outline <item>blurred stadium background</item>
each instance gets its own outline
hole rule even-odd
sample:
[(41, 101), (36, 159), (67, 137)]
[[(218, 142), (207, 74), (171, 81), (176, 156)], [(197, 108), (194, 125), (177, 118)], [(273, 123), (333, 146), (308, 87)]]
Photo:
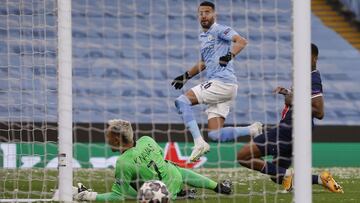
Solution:
[[(199, 58), (198, 27), (196, 9), (200, 1), (186, 0), (78, 0), (72, 2), (73, 76), (74, 159), (76, 168), (105, 168), (113, 166), (115, 154), (105, 148), (103, 133), (107, 119), (118, 118), (129, 120), (133, 123), (137, 138), (144, 135), (153, 136), (161, 145), (169, 149), (169, 157), (179, 155), (170, 150), (178, 147), (183, 157), (190, 154), (193, 140), (187, 134), (174, 106), (174, 101), (183, 91), (174, 90), (170, 84), (173, 78), (187, 69)], [(0, 0), (0, 168), (12, 169), (27, 168), (37, 168), (44, 174), (43, 168), (57, 168), (57, 70), (56, 66), (57, 52), (56, 2), (51, 0), (13, 1)], [(315, 126), (313, 137), (313, 167), (360, 167), (360, 135), (360, 33), (360, 0), (312, 0), (312, 40), (320, 49), (318, 68), (322, 75), (325, 98), (325, 118)], [(257, 121), (270, 125), (277, 124), (283, 104), (282, 98), (272, 95), (271, 90), (278, 85), (290, 86), (292, 78), (292, 19), (291, 0), (216, 0), (219, 23), (228, 24), (250, 41), (249, 45), (237, 58), (236, 69), (239, 85), (237, 100), (226, 122), (227, 125), (242, 125)], [(236, 150), (249, 138), (244, 138), (235, 143), (213, 144), (213, 149), (207, 156), (207, 161), (197, 166), (205, 168), (226, 168), (239, 167), (234, 160)], [(0, 177), (0, 198), (12, 197), (19, 192), (14, 190), (17, 176), (6, 175), (6, 170), (2, 170)], [(203, 107), (195, 107), (197, 120), (206, 136), (206, 117), (203, 112)], [(202, 81), (199, 76), (186, 83), (185, 90)], [(49, 191), (51, 186), (43, 186), (40, 191)], [(111, 180), (111, 176), (104, 179)]]

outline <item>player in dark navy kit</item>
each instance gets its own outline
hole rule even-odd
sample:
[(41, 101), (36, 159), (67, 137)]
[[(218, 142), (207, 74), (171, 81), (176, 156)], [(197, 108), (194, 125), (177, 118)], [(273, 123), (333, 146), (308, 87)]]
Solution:
[[(291, 169), (287, 169), (290, 167), (292, 160), (292, 100), (293, 96), (292, 91), (283, 87), (277, 87), (274, 91), (274, 93), (281, 94), (285, 96), (285, 106), (282, 112), (282, 117), (280, 123), (275, 127), (262, 134), (255, 136), (251, 142), (247, 144), (238, 152), (237, 159), (242, 166), (270, 175), (272, 180), (278, 184), (282, 184), (287, 191), (291, 191), (293, 183), (293, 173)], [(311, 44), (311, 56), (312, 102), (312, 118), (322, 119), (324, 116), (324, 105), (322, 83), (320, 74), (316, 67), (318, 56), (318, 49), (316, 45)], [(343, 193), (341, 186), (334, 180), (329, 172), (325, 171), (318, 175), (312, 175), (312, 183), (322, 185), (327, 188), (332, 192)], [(265, 161), (261, 158), (269, 155), (273, 155), (273, 162)]]

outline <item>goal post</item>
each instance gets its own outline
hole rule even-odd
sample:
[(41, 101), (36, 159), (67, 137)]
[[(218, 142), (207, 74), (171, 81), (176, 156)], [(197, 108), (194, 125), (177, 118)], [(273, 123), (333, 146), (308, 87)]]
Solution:
[(295, 188), (294, 199), (296, 203), (308, 203), (312, 202), (312, 195), (311, 172), (312, 161), (311, 144), (312, 139), (311, 120), (311, 65), (310, 61), (311, 55), (310, 47), (311, 41), (311, 19), (310, 0), (294, 0), (293, 5), (293, 62), (294, 66), (293, 70), (294, 98), (293, 102), (294, 108), (293, 121), (294, 123), (293, 128), (294, 162), (295, 178), (294, 182)]
[(73, 150), (72, 127), (73, 123), (72, 114), (72, 45), (71, 0), (57, 0), (58, 8), (58, 59), (57, 63), (58, 73), (58, 130), (59, 148), (58, 153), (59, 162), (58, 160), (59, 176), (59, 200), (62, 201), (68, 202), (72, 201), (72, 185), (73, 177), (72, 164)]
[[(204, 74), (189, 80), (182, 90), (176, 90), (170, 85), (172, 80), (199, 60), (199, 47), (198, 36), (200, 27), (197, 17), (197, 11), (200, 1), (170, 0), (109, 0), (105, 1), (89, 0), (78, 1), (64, 0), (7, 0), (0, 9), (0, 36), (4, 36), (4, 42), (0, 41), (0, 88), (3, 95), (0, 99), (0, 166), (0, 201), (45, 201), (54, 196), (51, 189), (56, 189), (58, 201), (67, 202), (72, 201), (72, 184), (80, 182), (99, 193), (109, 192), (114, 181), (113, 168), (119, 155), (107, 146), (104, 134), (107, 120), (116, 118), (128, 120), (133, 124), (136, 138), (145, 135), (153, 137), (164, 150), (164, 157), (184, 166), (192, 150), (193, 142), (176, 110), (174, 103), (176, 98), (192, 87), (204, 81)], [(278, 85), (290, 87), (294, 75), (295, 103), (294, 151), (295, 161), (295, 188), (296, 202), (311, 202), (311, 163), (310, 80), (310, 19), (310, 0), (230, 0), (215, 0), (218, 23), (230, 26), (249, 41), (248, 45), (234, 60), (235, 75), (238, 79), (238, 94), (226, 121), (225, 126), (242, 126), (258, 121), (270, 126), (278, 123), (283, 102), (283, 95), (273, 95), (272, 90)], [(283, 191), (282, 187), (269, 181), (269, 177), (246, 169), (237, 162), (237, 152), (249, 137), (243, 137), (233, 142), (225, 143), (209, 142), (212, 150), (196, 163), (188, 167), (217, 181), (232, 179), (234, 184), (233, 202), (254, 202), (280, 196)], [(207, 116), (203, 107), (194, 107), (194, 115), (206, 138)], [(222, 202), (222, 197), (211, 191), (201, 191), (197, 194), (205, 202), (211, 198), (218, 202)], [(283, 195), (289, 201), (294, 195)]]

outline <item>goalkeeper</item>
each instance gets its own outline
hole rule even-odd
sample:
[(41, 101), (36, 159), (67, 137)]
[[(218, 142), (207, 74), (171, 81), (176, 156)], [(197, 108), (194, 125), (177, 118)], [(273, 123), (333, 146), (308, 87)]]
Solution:
[(135, 142), (133, 138), (133, 131), (130, 122), (122, 120), (110, 120), (106, 134), (107, 142), (113, 151), (120, 151), (121, 155), (117, 159), (115, 171), (115, 180), (112, 187), (112, 191), (108, 193), (100, 194), (86, 190), (86, 188), (80, 186), (74, 194), (74, 199), (80, 201), (117, 201), (129, 198), (133, 199), (137, 197), (137, 188), (144, 182), (148, 180), (160, 180), (165, 183), (170, 193), (170, 198), (174, 199), (178, 196), (183, 196), (187, 194), (182, 189), (185, 184), (193, 187), (210, 189), (218, 193), (227, 194), (231, 194), (231, 185), (230, 181), (225, 181), (218, 183), (206, 177), (187, 169), (181, 168), (171, 163), (164, 159), (163, 149), (150, 137), (146, 136), (142, 137)]

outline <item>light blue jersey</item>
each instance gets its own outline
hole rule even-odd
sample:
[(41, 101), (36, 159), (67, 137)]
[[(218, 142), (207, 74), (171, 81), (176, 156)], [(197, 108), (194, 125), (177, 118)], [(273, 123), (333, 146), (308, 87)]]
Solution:
[(214, 23), (207, 32), (203, 32), (199, 34), (199, 39), (201, 43), (201, 55), (202, 59), (205, 63), (206, 69), (206, 74), (207, 80), (212, 80), (210, 79), (218, 80), (225, 83), (231, 83), (236, 84), (237, 80), (234, 74), (233, 64), (233, 60), (229, 61), (229, 63), (224, 67), (219, 66), (219, 58), (227, 54), (230, 50), (232, 38), (235, 35), (240, 35), (230, 27)]

